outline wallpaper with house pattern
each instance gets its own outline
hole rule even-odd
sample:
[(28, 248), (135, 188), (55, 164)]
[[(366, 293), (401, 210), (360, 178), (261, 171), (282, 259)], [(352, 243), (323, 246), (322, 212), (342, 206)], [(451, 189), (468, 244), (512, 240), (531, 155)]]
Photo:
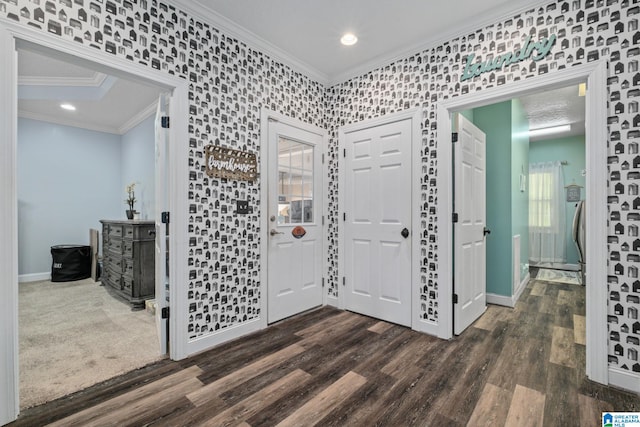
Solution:
[[(576, 0), (551, 2), (413, 55), (328, 88), (210, 25), (171, 6), (154, 0), (0, 0), (0, 19), (13, 21), (189, 80), (189, 239), (189, 338), (194, 339), (260, 316), (259, 248), (260, 180), (252, 183), (211, 179), (204, 172), (204, 146), (211, 143), (245, 150), (259, 154), (259, 118), (261, 105), (329, 130), (330, 210), (327, 294), (337, 296), (338, 169), (337, 133), (340, 126), (414, 107), (423, 108), (422, 133), (421, 283), (421, 319), (438, 322), (439, 265), (437, 258), (438, 174), (448, 173), (448, 165), (439, 165), (436, 153), (436, 104), (441, 100), (595, 60), (609, 59), (608, 130), (608, 146), (609, 274), (607, 283), (597, 284), (608, 288), (609, 364), (639, 374), (640, 308), (640, 193), (640, 110), (640, 72), (637, 67), (640, 56), (639, 6), (635, 0)], [(555, 34), (558, 38), (548, 58), (537, 62), (526, 61), (461, 83), (459, 79), (467, 54), (475, 53), (477, 61), (517, 49), (528, 34), (535, 40)], [(250, 215), (236, 216), (234, 201), (239, 197), (250, 200)]]

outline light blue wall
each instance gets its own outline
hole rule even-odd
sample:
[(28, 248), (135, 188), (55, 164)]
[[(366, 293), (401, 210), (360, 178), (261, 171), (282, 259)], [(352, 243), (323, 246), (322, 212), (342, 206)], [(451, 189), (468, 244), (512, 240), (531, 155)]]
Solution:
[(121, 176), (120, 162), (121, 144), (119, 135), (96, 132), (20, 118), (18, 124), (17, 168), (18, 208), (19, 275), (51, 272), (50, 246), (64, 244), (89, 244), (89, 228), (99, 228), (101, 218), (121, 218), (123, 193), (120, 188)]
[(491, 232), (487, 239), (487, 254), (486, 265), (487, 293), (511, 297), (514, 289), (513, 278), (513, 236), (520, 235), (521, 243), (521, 254), (519, 262), (521, 279), (526, 275), (528, 268), (528, 192), (520, 192), (520, 176), (523, 170), (527, 173), (529, 158), (528, 120), (519, 101), (513, 100), (474, 109), (471, 116), (475, 125), (485, 132), (487, 143), (486, 158), (487, 179), (486, 186), (486, 223)]
[[(532, 142), (530, 148), (530, 163), (553, 161), (561, 161), (565, 160), (569, 163), (563, 167), (565, 185), (575, 183), (583, 187), (581, 191), (581, 196), (584, 201), (585, 195), (586, 178), (582, 176), (582, 171), (586, 169), (586, 163), (585, 140), (584, 136), (574, 136), (570, 137), (541, 141)], [(567, 242), (567, 263), (574, 264), (578, 264), (578, 254), (571, 235), (571, 227), (573, 218), (575, 211), (575, 203), (571, 203), (565, 202), (566, 206)]]
[(486, 238), (487, 245), (486, 274), (487, 292), (505, 296), (511, 296), (512, 290), (511, 282), (512, 276), (512, 228), (511, 205), (512, 200), (511, 181), (511, 101), (506, 101), (501, 103), (474, 109), (473, 116), (475, 125), (485, 132), (487, 144), (486, 155), (487, 160), (486, 165), (487, 174), (486, 181), (486, 222), (491, 234)]
[(122, 173), (121, 187), (123, 195), (122, 216), (126, 207), (124, 203), (126, 185), (135, 182), (135, 196), (137, 200), (134, 207), (140, 214), (140, 219), (155, 219), (155, 165), (154, 122), (156, 116), (152, 115), (122, 136), (122, 153), (121, 157)]
[(137, 183), (136, 196), (139, 200), (135, 207), (146, 218), (154, 218), (154, 120), (153, 115), (123, 136), (86, 130), (27, 119), (20, 118), (18, 124), (18, 225), (19, 275), (47, 273), (51, 271), (51, 260), (50, 247), (61, 244), (89, 244), (89, 229), (101, 229), (100, 219), (126, 219), (125, 185), (133, 181)]
[[(529, 227), (528, 223), (529, 211), (529, 199), (528, 186), (525, 185), (524, 191), (521, 191), (520, 181), (523, 174), (526, 178), (528, 174), (529, 154), (529, 135), (528, 137), (529, 124), (528, 119), (520, 101), (514, 98), (511, 103), (512, 142), (511, 171), (511, 187), (512, 201), (511, 205), (512, 231), (512, 236), (520, 235), (520, 280), (524, 279), (528, 272), (529, 252)], [(514, 283), (513, 286), (519, 285)]]

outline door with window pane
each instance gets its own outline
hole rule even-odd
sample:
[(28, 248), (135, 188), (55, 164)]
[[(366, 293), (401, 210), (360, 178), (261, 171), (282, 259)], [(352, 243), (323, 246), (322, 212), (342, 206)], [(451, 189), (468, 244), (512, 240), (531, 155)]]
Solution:
[(269, 241), (268, 266), (268, 323), (274, 322), (322, 304), (321, 268), (322, 252), (322, 230), (319, 211), (321, 188), (321, 136), (280, 122), (270, 122), (269, 130), (269, 228), (267, 237)]

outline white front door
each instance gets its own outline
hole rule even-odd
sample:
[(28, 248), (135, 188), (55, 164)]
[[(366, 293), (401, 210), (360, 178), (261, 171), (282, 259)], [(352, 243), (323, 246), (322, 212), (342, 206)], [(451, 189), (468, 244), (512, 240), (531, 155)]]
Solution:
[(343, 215), (344, 233), (344, 259), (345, 305), (347, 309), (384, 320), (407, 326), (411, 326), (411, 225), (412, 221), (411, 202), (412, 187), (411, 182), (411, 171), (412, 123), (411, 118), (347, 133), (342, 146), (345, 163), (344, 195), (345, 210)]
[(458, 114), (458, 140), (454, 145), (454, 211), (459, 218), (454, 224), (454, 333), (459, 334), (484, 313), (486, 306), (486, 252), (485, 237), (486, 215), (486, 177), (485, 164), (486, 139), (484, 133), (461, 115)]
[(321, 135), (276, 121), (270, 121), (268, 141), (269, 147), (269, 213), (269, 228), (267, 232), (269, 241), (268, 264), (268, 322), (272, 323), (322, 304), (322, 268), (323, 253), (322, 212), (322, 179), (321, 158), (323, 149)]
[(163, 127), (163, 117), (168, 117), (168, 107), (169, 97), (163, 94), (159, 97), (155, 123), (155, 201), (156, 205), (155, 214), (155, 290), (156, 312), (156, 322), (161, 354), (166, 354), (168, 350), (168, 319), (162, 316), (163, 309), (168, 306), (169, 285), (168, 268), (169, 263), (168, 240), (168, 228), (169, 224), (162, 221), (162, 212), (168, 212), (169, 197), (168, 168), (168, 159), (167, 152), (169, 136), (168, 128)]

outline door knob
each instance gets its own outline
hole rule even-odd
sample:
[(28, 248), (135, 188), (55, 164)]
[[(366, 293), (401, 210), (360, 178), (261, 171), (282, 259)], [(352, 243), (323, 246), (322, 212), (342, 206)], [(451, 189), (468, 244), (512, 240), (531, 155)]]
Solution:
[(483, 235), (485, 236), (491, 233), (491, 230), (486, 227), (484, 227), (483, 230)]
[(271, 229), (270, 231), (270, 235), (273, 236), (279, 234), (284, 234), (283, 232), (279, 232), (274, 229)]
[(406, 239), (409, 235), (410, 234), (408, 229), (406, 227), (401, 231), (401, 235)]

